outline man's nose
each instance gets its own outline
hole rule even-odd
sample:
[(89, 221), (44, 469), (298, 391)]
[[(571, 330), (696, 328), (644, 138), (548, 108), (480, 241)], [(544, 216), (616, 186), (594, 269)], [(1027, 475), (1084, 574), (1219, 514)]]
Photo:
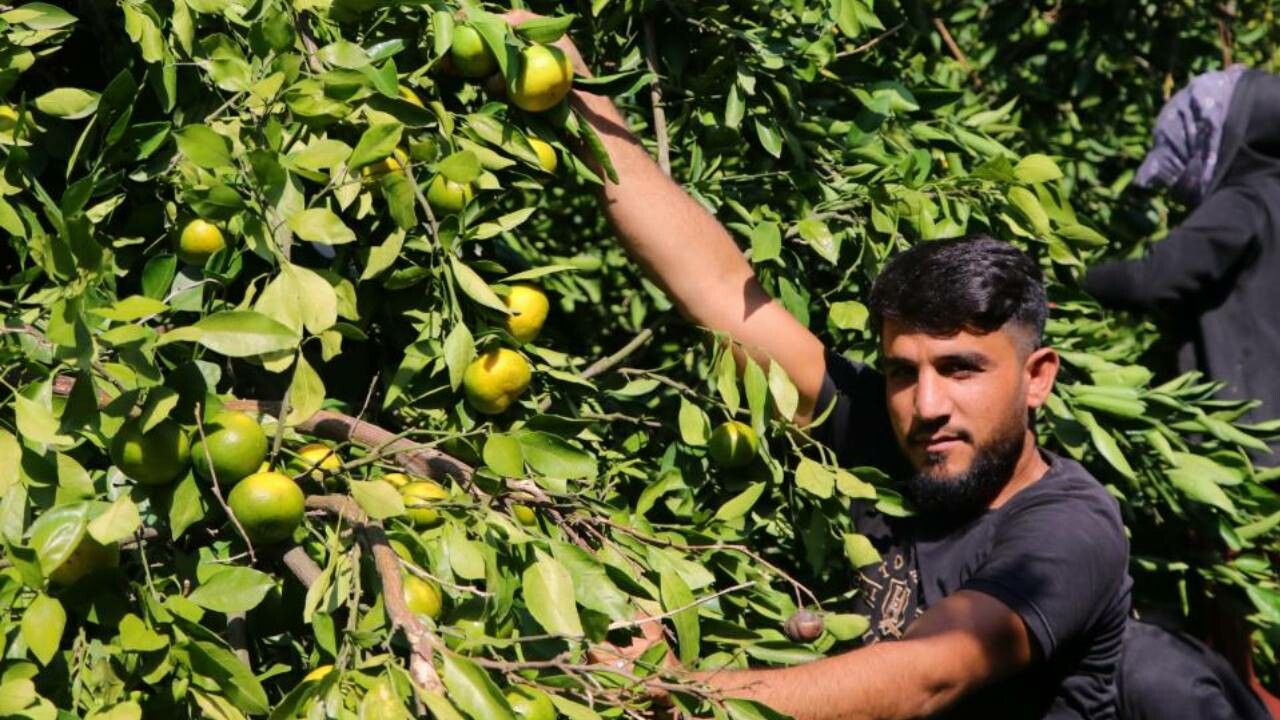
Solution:
[(930, 372), (921, 372), (917, 378), (917, 383), (915, 397), (915, 413), (918, 418), (926, 421), (943, 419), (951, 414), (952, 408), (944, 380), (934, 373)]

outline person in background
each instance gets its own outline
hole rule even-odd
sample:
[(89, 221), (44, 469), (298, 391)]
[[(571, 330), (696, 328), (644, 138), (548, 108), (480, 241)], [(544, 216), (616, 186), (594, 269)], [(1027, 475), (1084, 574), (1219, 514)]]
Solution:
[[(1153, 145), (1136, 173), (1135, 185), (1150, 189), (1163, 188), (1192, 210), (1188, 217), (1140, 259), (1105, 262), (1090, 269), (1082, 280), (1084, 290), (1108, 307), (1152, 314), (1175, 347), (1177, 371), (1198, 370), (1223, 384), (1222, 397), (1261, 401), (1244, 419), (1260, 423), (1280, 416), (1280, 376), (1274, 369), (1280, 358), (1280, 131), (1280, 77), (1238, 65), (1195, 77), (1168, 101), (1157, 117)], [(1161, 717), (1267, 717), (1256, 698), (1238, 688), (1219, 657), (1189, 637), (1142, 625), (1129, 631), (1120, 675), (1127, 716), (1139, 720)], [(1238, 611), (1215, 599), (1208, 610), (1210, 642), (1248, 682), (1273, 715), (1280, 716), (1280, 701), (1262, 688), (1253, 671), (1248, 630)], [(1254, 454), (1256, 464), (1273, 467), (1280, 459), (1275, 449)], [(1166, 682), (1169, 675), (1181, 678), (1175, 686)]]
[[(1136, 173), (1135, 184), (1144, 188), (1165, 188), (1193, 211), (1141, 259), (1104, 262), (1086, 271), (1082, 288), (1105, 306), (1153, 314), (1177, 349), (1177, 370), (1198, 370), (1223, 384), (1222, 397), (1261, 401), (1244, 419), (1259, 422), (1280, 417), (1280, 375), (1274, 369), (1280, 358), (1280, 169), (1280, 77), (1237, 65), (1198, 76), (1169, 100), (1157, 117), (1153, 146)], [(1254, 458), (1267, 467), (1280, 463), (1275, 448)]]

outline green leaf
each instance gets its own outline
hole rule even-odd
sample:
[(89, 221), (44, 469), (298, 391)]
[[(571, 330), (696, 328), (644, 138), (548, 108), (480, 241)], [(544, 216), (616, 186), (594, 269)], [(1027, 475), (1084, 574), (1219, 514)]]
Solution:
[(446, 532), (445, 541), (451, 569), (459, 577), (466, 580), (483, 580), (486, 576), (486, 568), (484, 552), (479, 545), (469, 539), (465, 530), (457, 525), (451, 525)]
[(251, 670), (230, 651), (211, 642), (195, 641), (187, 644), (192, 670), (214, 681), (232, 703), (243, 712), (254, 715), (265, 714), (271, 709), (265, 691)]
[(55, 655), (60, 644), (66, 624), (67, 616), (62, 604), (58, 600), (40, 593), (31, 603), (23, 614), (21, 622), (21, 631), (22, 637), (38, 661), (43, 665), (48, 665)]
[(839, 641), (849, 641), (862, 636), (870, 628), (870, 621), (866, 616), (855, 614), (830, 614), (823, 617), (824, 629)]
[(368, 261), (360, 277), (362, 281), (372, 279), (380, 275), (392, 267), (399, 258), (405, 237), (405, 230), (396, 230), (388, 235), (387, 239), (379, 245), (370, 248)]
[(486, 672), (465, 657), (449, 652), (444, 652), (442, 678), (450, 700), (469, 716), (475, 720), (516, 720), (512, 711), (504, 696)]
[(1038, 154), (1031, 154), (1023, 158), (1014, 168), (1014, 175), (1020, 182), (1029, 183), (1041, 183), (1060, 179), (1064, 175), (1057, 165), (1048, 155)]
[(743, 491), (726, 502), (715, 512), (714, 519), (722, 521), (732, 521), (745, 516), (756, 503), (767, 488), (767, 483), (758, 482), (751, 484)]
[(756, 133), (761, 145), (765, 150), (769, 154), (776, 158), (780, 158), (783, 145), (781, 135), (776, 128), (757, 118), (753, 123), (755, 127)]
[(209, 315), (190, 326), (179, 328), (162, 335), (157, 344), (162, 345), (179, 341), (193, 341), (227, 357), (247, 357), (294, 349), (299, 339), (294, 331), (273, 319), (254, 311), (234, 310)]
[(842, 495), (854, 499), (868, 499), (873, 500), (877, 498), (877, 492), (875, 486), (868, 482), (862, 480), (851, 473), (838, 467), (835, 471), (836, 488)]
[(60, 424), (50, 408), (41, 403), (31, 399), (20, 393), (13, 394), (15, 420), (19, 435), (32, 441), (46, 445), (65, 446), (72, 444), (72, 438), (66, 435), (59, 434)]
[(460, 287), (466, 295), (476, 302), (486, 307), (497, 310), (505, 315), (508, 311), (505, 305), (483, 279), (471, 268), (455, 257), (450, 256), (450, 262), (454, 277)]
[(1008, 192), (1008, 199), (1030, 223), (1034, 231), (1044, 236), (1050, 232), (1049, 217), (1034, 193), (1024, 187), (1013, 187)]
[(520, 477), (524, 475), (524, 458), (519, 440), (511, 435), (503, 434), (490, 434), (486, 440), (482, 452), (483, 458), (486, 465), (500, 475), (507, 477)]
[(670, 569), (664, 569), (660, 575), (660, 592), (662, 605), (665, 612), (672, 613), (671, 619), (676, 631), (679, 661), (687, 665), (692, 664), (700, 655), (700, 627), (698, 619), (698, 609), (694, 602), (693, 594), (680, 574)]
[(1107, 245), (1108, 239), (1093, 229), (1081, 224), (1072, 223), (1061, 225), (1057, 228), (1057, 235), (1072, 241), (1079, 246), (1090, 248), (1102, 247)]
[(773, 222), (766, 222), (756, 225), (751, 231), (751, 258), (753, 262), (758, 263), (779, 258), (781, 247), (781, 233), (778, 224)]
[[(1219, 476), (1224, 472), (1229, 472), (1209, 459), (1188, 453), (1175, 452), (1174, 455), (1178, 464), (1165, 472), (1172, 484), (1193, 500), (1219, 508), (1232, 515), (1236, 515), (1236, 508), (1234, 504), (1215, 480), (1215, 476)], [(1238, 477), (1231, 480), (1238, 481)]]
[(66, 27), (73, 24), (77, 21), (76, 17), (63, 9), (51, 4), (42, 2), (30, 2), (0, 14), (0, 18), (9, 24), (22, 25), (35, 30), (53, 30)]
[(21, 678), (0, 682), (0, 716), (16, 715), (36, 702), (40, 698), (31, 679)]
[(535, 620), (549, 633), (577, 637), (584, 634), (576, 606), (572, 577), (562, 564), (553, 558), (542, 558), (524, 571), (522, 578), (522, 593), (528, 610)]
[(128, 495), (121, 495), (104, 511), (97, 517), (88, 523), (87, 529), (89, 534), (96, 540), (104, 545), (114, 543), (131, 536), (141, 525), (141, 520), (138, 509)]
[(568, 572), (571, 578), (576, 601), (584, 607), (604, 614), (616, 621), (628, 620), (633, 613), (627, 597), (617, 586), (608, 575), (603, 564), (589, 553), (575, 545), (562, 542), (551, 542), (552, 554)]
[(191, 124), (173, 132), (180, 153), (196, 166), (207, 169), (216, 169), (222, 167), (229, 167), (233, 165), (227, 140), (209, 127), (201, 124)]
[(514, 28), (515, 33), (520, 37), (533, 43), (548, 44), (553, 43), (565, 34), (571, 25), (575, 17), (573, 14), (560, 16), (535, 18), (521, 23)]
[(717, 390), (728, 409), (730, 415), (736, 414), (740, 406), (740, 396), (738, 386), (737, 366), (733, 353), (726, 348), (721, 354), (716, 371), (716, 386)]
[(312, 335), (318, 335), (330, 328), (337, 322), (338, 316), (337, 308), (338, 300), (333, 286), (320, 274), (307, 268), (286, 262), (282, 266), (281, 277), (285, 284), (283, 290), (292, 302), (300, 306), (300, 317), (303, 325)]
[(286, 419), (287, 426), (295, 426), (305, 422), (322, 408), (326, 395), (326, 389), (320, 376), (312, 367), (303, 353), (297, 353), (294, 371), (289, 388), (289, 412)]
[(356, 241), (356, 236), (338, 215), (325, 208), (311, 208), (296, 213), (289, 218), (287, 223), (290, 229), (302, 240), (329, 245), (345, 244)]
[(132, 295), (114, 303), (111, 307), (97, 308), (90, 310), (93, 314), (120, 322), (131, 322), (146, 317), (166, 312), (169, 308), (165, 303), (155, 299), (138, 295)]
[(831, 304), (829, 308), (829, 317), (832, 324), (841, 329), (848, 330), (861, 330), (865, 329), (869, 314), (869, 310), (861, 302), (849, 300), (851, 301), (839, 301)]
[(798, 410), (799, 398), (798, 391), (780, 364), (771, 360), (768, 374), (769, 386), (775, 405), (783, 418), (793, 418)]
[[(444, 695), (433, 691), (425, 691), (421, 696), (429, 711), (431, 717), (437, 720), (466, 720), (462, 714), (446, 699)], [(446, 13), (437, 13), (437, 15), (442, 14)]]
[(21, 462), (22, 450), (15, 436), (7, 430), (0, 428), (0, 497), (3, 497), (10, 487), (18, 485), (20, 481), (19, 467)]
[(389, 677), (385, 675), (376, 680), (371, 688), (367, 690), (361, 701), (358, 716), (359, 720), (397, 720), (406, 719), (410, 716)]
[(678, 422), (682, 439), (687, 444), (698, 447), (705, 446), (710, 433), (710, 421), (703, 410), (682, 397), (678, 417)]
[(859, 568), (879, 563), (882, 559), (879, 553), (866, 536), (855, 533), (845, 533), (843, 543), (846, 556), (854, 566)]
[(835, 486), (835, 476), (825, 467), (807, 457), (801, 459), (795, 471), (795, 478), (797, 486), (810, 494), (823, 499), (832, 497)]
[(550, 694), (551, 702), (555, 705), (556, 710), (570, 720), (602, 720), (600, 715), (587, 706), (564, 697), (558, 694)]
[(129, 613), (124, 616), (119, 625), (119, 641), (122, 648), (127, 651), (136, 652), (148, 652), (162, 649), (168, 646), (169, 642), (168, 638), (156, 632), (150, 628), (136, 615)]
[(364, 511), (372, 518), (378, 520), (402, 515), (406, 512), (402, 497), (395, 487), (382, 480), (365, 481), (351, 480), (349, 483), (351, 495)]
[(201, 493), (199, 485), (194, 475), (188, 472), (177, 484), (174, 488), (172, 501), (170, 505), (168, 520), (172, 539), (176, 540), (195, 523), (203, 520), (208, 510), (208, 505)]
[(456, 183), (465, 184), (475, 181), (480, 175), (482, 169), (478, 158), (475, 153), (468, 150), (463, 150), (454, 153), (441, 160), (437, 167), (438, 171), (448, 179)]
[(597, 466), (595, 458), (558, 437), (545, 432), (522, 430), (516, 434), (525, 460), (534, 471), (546, 477), (561, 479), (594, 479), (597, 474)]
[(265, 573), (247, 567), (231, 565), (215, 565), (210, 575), (187, 597), (191, 602), (203, 608), (223, 613), (243, 613), (258, 606), (274, 584), (272, 577)]
[(365, 130), (351, 154), (347, 162), (349, 170), (353, 172), (390, 156), (400, 142), (403, 131), (403, 125), (397, 122), (375, 124)]
[(94, 113), (97, 109), (100, 97), (99, 93), (77, 88), (57, 88), (37, 97), (34, 102), (35, 107), (46, 114), (68, 120), (73, 120), (86, 117)]
[(476, 350), (473, 337), (469, 329), (465, 323), (457, 322), (446, 338), (444, 344), (445, 358), (451, 389), (455, 391), (460, 387), (466, 369), (476, 356)]
[(30, 531), (30, 545), (36, 553), (42, 572), (47, 577), (69, 557), (83, 538), (88, 521), (89, 504), (80, 502), (71, 504), (56, 506), (47, 510), (32, 523)]

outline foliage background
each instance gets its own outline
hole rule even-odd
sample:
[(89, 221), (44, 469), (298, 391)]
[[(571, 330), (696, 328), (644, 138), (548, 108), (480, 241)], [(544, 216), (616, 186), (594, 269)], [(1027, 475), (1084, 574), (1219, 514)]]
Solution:
[[(856, 640), (864, 625), (846, 612), (854, 567), (873, 558), (843, 513), (850, 499), (877, 493), (887, 511), (902, 510), (889, 479), (844, 468), (774, 416), (796, 400), (787, 380), (771, 368), (749, 367), (741, 379), (703, 332), (675, 321), (670, 305), (618, 250), (596, 207), (593, 171), (564, 150), (592, 138), (561, 111), (534, 118), (436, 69), (455, 4), (296, 0), (124, 0), (24, 6), (3, 12), (0, 88), (20, 119), (1, 131), (0, 225), (10, 235), (0, 259), (5, 405), (0, 417), (0, 524), (7, 569), (0, 573), (0, 715), (130, 717), (161, 712), (212, 716), (369, 713), (393, 718), (416, 700), (369, 560), (329, 516), (315, 515), (297, 541), (326, 574), (305, 593), (269, 552), (251, 561), (209, 489), (189, 475), (169, 491), (134, 487), (102, 452), (129, 411), (193, 424), (195, 408), (231, 396), (277, 401), (291, 388), (283, 458), (304, 439), (307, 414), (326, 406), (428, 442), (482, 469), (455, 489), (444, 526), (418, 534), (375, 487), (391, 463), (353, 447), (344, 486), (446, 589), (449, 607), (438, 629), (453, 651), (438, 654), (452, 705), (477, 718), (510, 714), (491, 684), (537, 683), (553, 691), (560, 712), (584, 718), (645, 704), (618, 678), (582, 666), (582, 639), (626, 623), (636, 605), (668, 614), (680, 658), (704, 666), (796, 662)], [(1103, 312), (1074, 288), (1081, 267), (1102, 255), (1142, 251), (1181, 211), (1125, 189), (1161, 102), (1192, 73), (1220, 66), (1225, 45), (1237, 60), (1268, 68), (1276, 61), (1271, 5), (1239, 1), (1229, 14), (1203, 3), (1020, 3), (708, 2), (597, 0), (591, 3), (529, 3), (544, 14), (576, 13), (571, 33), (654, 155), (668, 155), (672, 175), (735, 231), (768, 289), (839, 352), (874, 360), (860, 297), (887, 256), (908, 243), (984, 230), (1027, 246), (1054, 279), (1052, 340), (1066, 351), (1067, 376), (1040, 424), (1048, 444), (1083, 461), (1121, 500), (1132, 534), (1140, 606), (1198, 621), (1211, 594), (1250, 614), (1268, 679), (1280, 592), (1272, 565), (1280, 502), (1245, 454), (1278, 428), (1235, 424), (1241, 404), (1216, 401), (1200, 379), (1162, 377), (1153, 326)], [(532, 348), (537, 380), (520, 407), (492, 420), (474, 415), (454, 391), (474, 347), (506, 342), (491, 306), (506, 277), (527, 271), (553, 295), (552, 320)], [(409, 150), (414, 181), (442, 173), (482, 187), (464, 217), (426, 218), (406, 176), (359, 181), (360, 157), (378, 160), (398, 144)], [(123, 542), (150, 532), (168, 541), (126, 548), (121, 570), (93, 579), (95, 593), (49, 587), (44, 573), (84, 534)], [(766, 459), (743, 473), (711, 468), (703, 450), (709, 427), (734, 414), (768, 437)], [(234, 244), (202, 270), (179, 265), (170, 254), (175, 231), (196, 214), (220, 221)], [(791, 642), (778, 629), (798, 604), (816, 604), (784, 575), (811, 589), (827, 615), (827, 633), (814, 645)], [(508, 519), (511, 479), (538, 486), (540, 525), (525, 529)], [(561, 172), (541, 175), (514, 128), (559, 141)], [(53, 380), (61, 373), (117, 397), (99, 411), (91, 393), (58, 397)], [(645, 341), (608, 372), (583, 381), (581, 370), (639, 337)], [(229, 619), (248, 613), (246, 647), (226, 640)], [(299, 682), (306, 669), (331, 662), (343, 670), (320, 683)], [(732, 704), (702, 711), (755, 718), (761, 710)], [(415, 89), (426, 109), (397, 98), (396, 84)]]

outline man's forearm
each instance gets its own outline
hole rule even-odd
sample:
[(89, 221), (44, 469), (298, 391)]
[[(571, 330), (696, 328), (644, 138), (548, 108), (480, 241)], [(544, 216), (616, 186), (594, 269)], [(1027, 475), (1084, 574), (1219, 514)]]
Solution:
[[(573, 97), (577, 107), (601, 138), (619, 177), (619, 183), (606, 182), (603, 192), (603, 208), (625, 248), (655, 281), (662, 285), (684, 314), (700, 324), (719, 330), (731, 330), (734, 318), (720, 318), (713, 314), (717, 304), (705, 302), (706, 292), (732, 289), (739, 294), (748, 283), (754, 284), (754, 272), (734, 241), (719, 221), (665, 174), (627, 127), (621, 114), (608, 98), (580, 92)], [(700, 272), (687, 272), (693, 266)]]
[(695, 678), (712, 686), (727, 696), (754, 700), (799, 720), (882, 720), (923, 717), (938, 711), (955, 700), (962, 690), (946, 677), (945, 671), (936, 672), (927, 660), (902, 651), (907, 649), (904, 642), (885, 642), (836, 656), (789, 668), (697, 673)]
[(825, 374), (824, 348), (819, 340), (764, 291), (738, 245), (718, 220), (665, 174), (625, 126), (625, 120), (609, 99), (577, 91), (573, 102), (601, 138), (619, 177), (619, 183), (606, 182), (603, 192), (604, 209), (624, 247), (649, 276), (665, 290), (684, 316), (705, 328), (724, 333), (741, 345), (733, 348), (741, 364), (743, 352), (749, 352), (756, 361), (767, 367), (770, 361), (778, 361), (799, 389), (800, 401), (794, 418), (803, 425), (812, 416)]

